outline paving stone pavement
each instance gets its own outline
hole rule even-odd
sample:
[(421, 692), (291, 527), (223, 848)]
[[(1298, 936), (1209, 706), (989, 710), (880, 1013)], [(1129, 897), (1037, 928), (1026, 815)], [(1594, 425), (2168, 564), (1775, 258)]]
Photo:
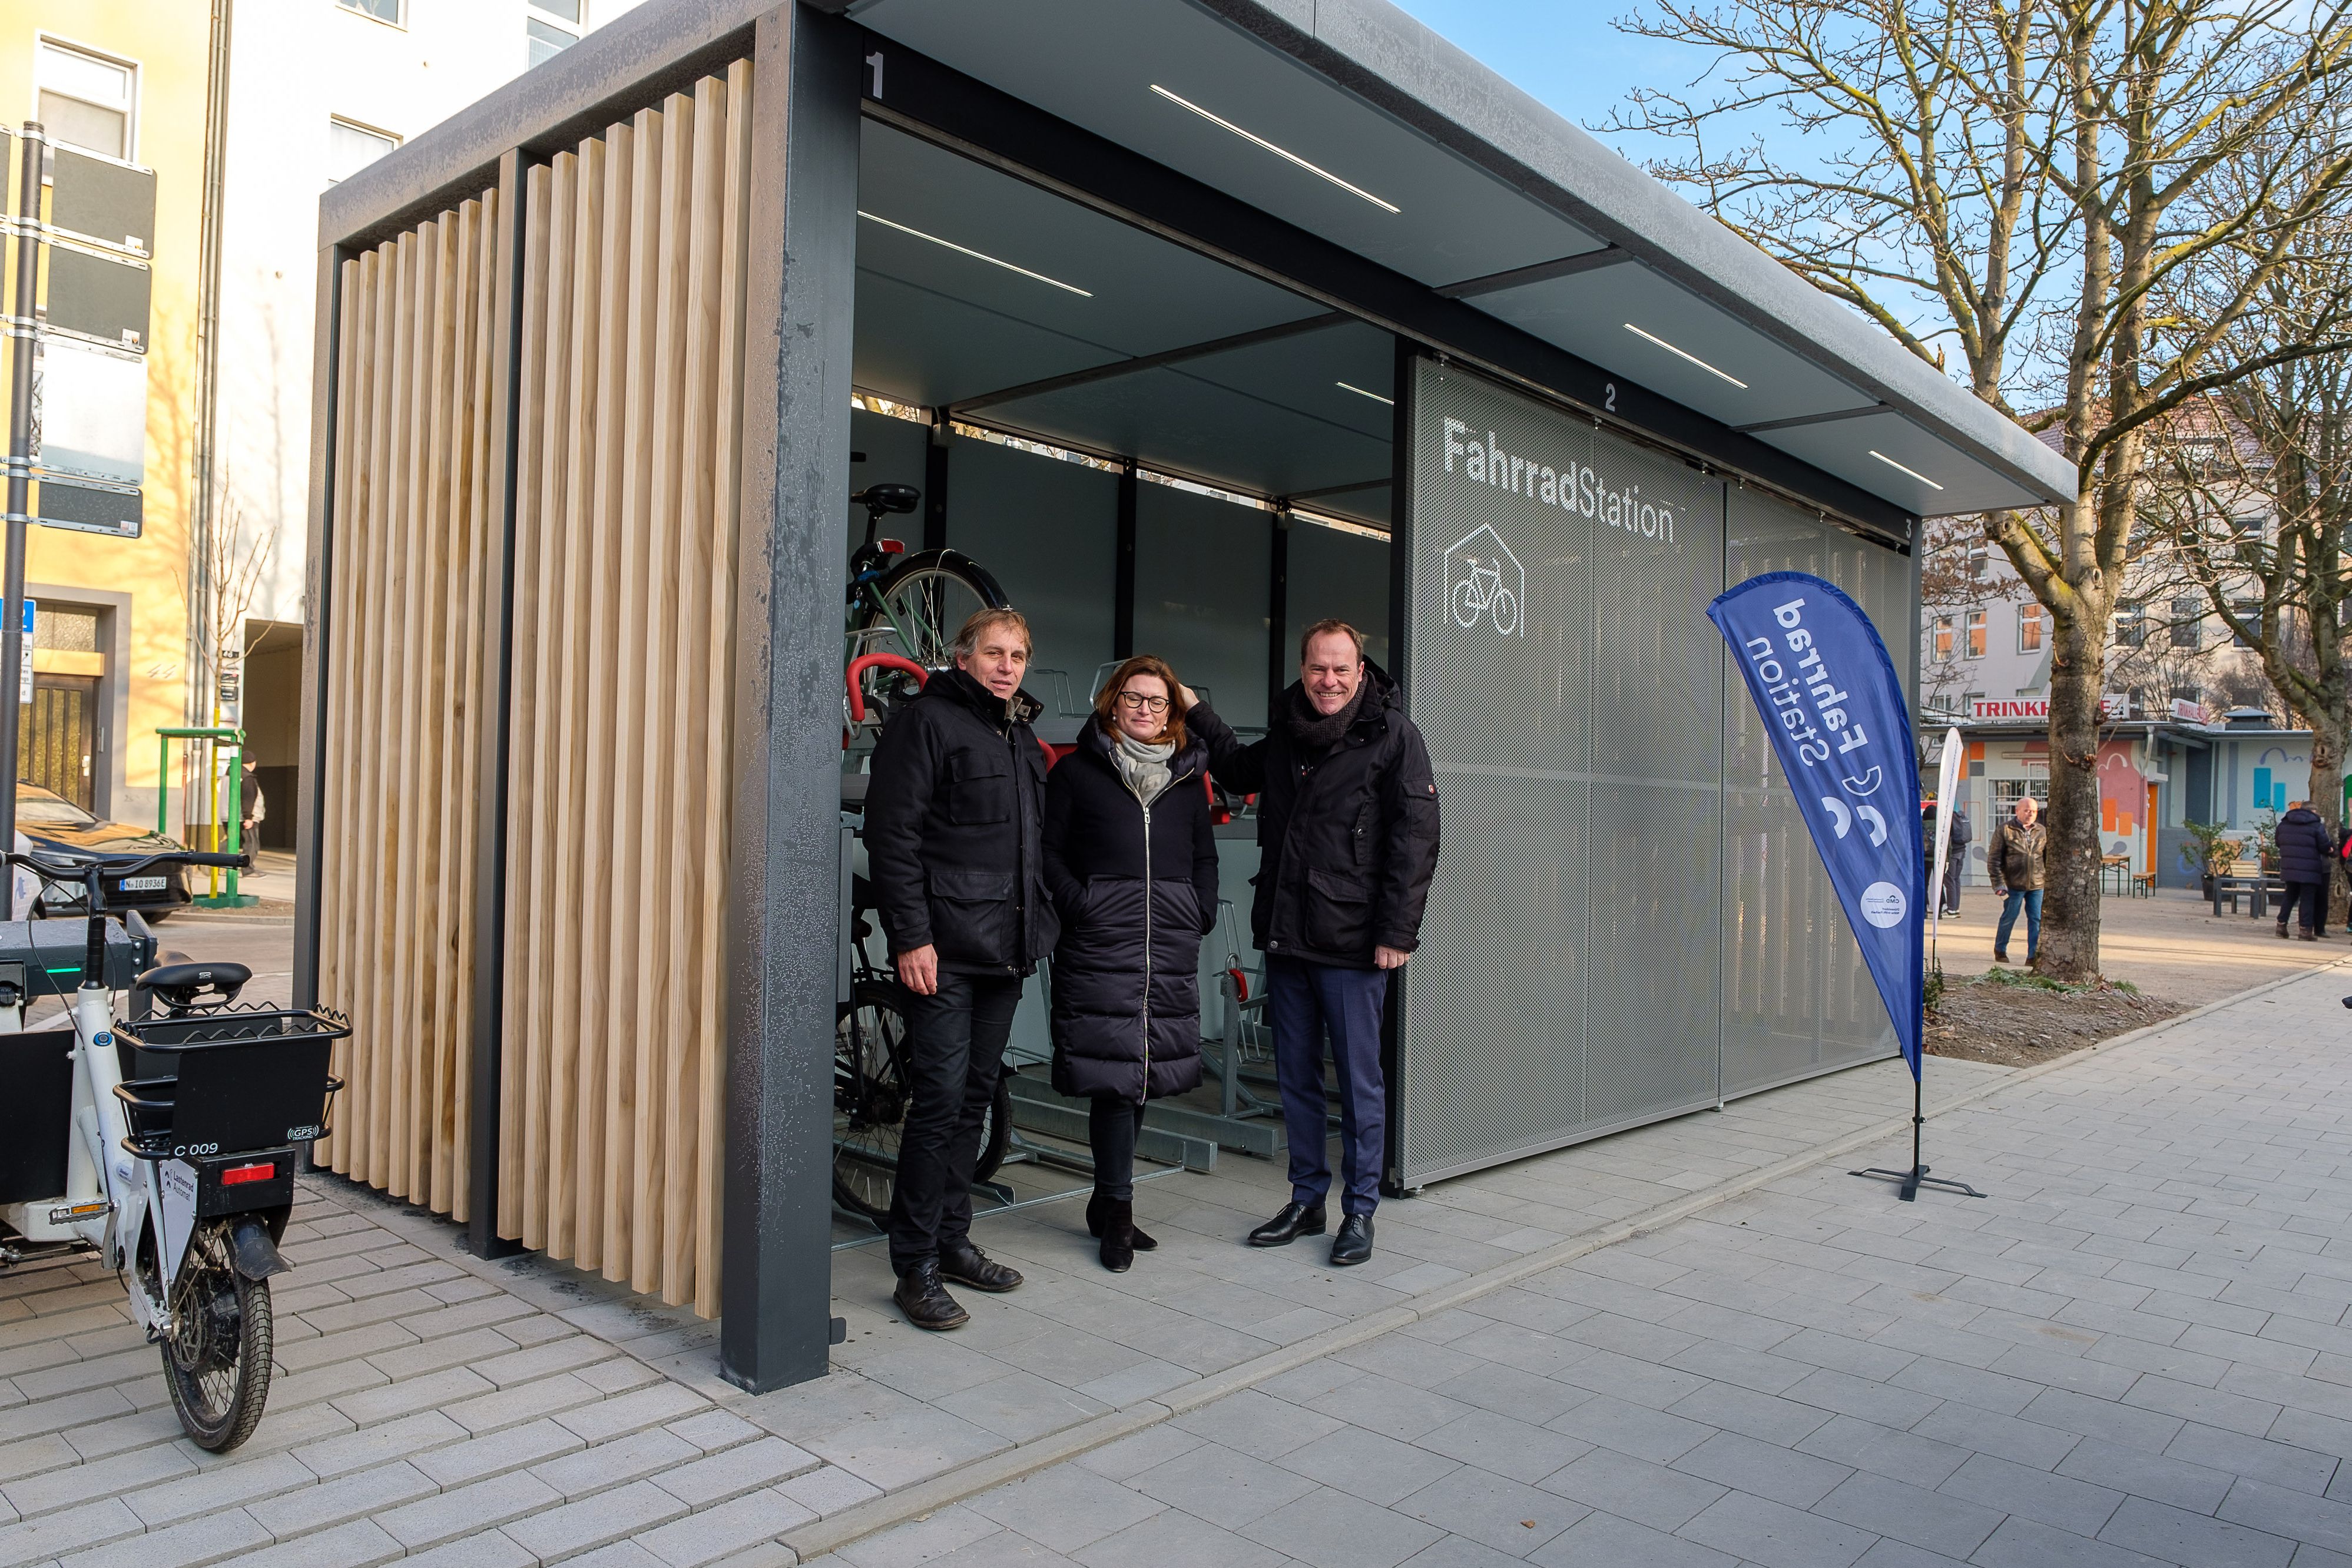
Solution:
[[(1885, 1062), (1454, 1183), (1384, 1209), (1374, 1264), (1334, 1273), (1310, 1246), (1252, 1254), (1234, 1238), (1281, 1197), (1279, 1172), (1240, 1159), (1140, 1189), (1162, 1249), (1116, 1278), (1093, 1268), (1075, 1201), (983, 1221), (982, 1241), (1032, 1275), (1013, 1296), (974, 1300), (971, 1330), (921, 1337), (886, 1314), (871, 1251), (837, 1254), (836, 1295), (856, 1333), (833, 1376), (754, 1399), (716, 1377), (713, 1326), (539, 1258), (488, 1264), (457, 1252), (456, 1228), (337, 1180), (306, 1178), (278, 1298), (279, 1376), (256, 1440), (224, 1460), (187, 1445), (112, 1279), (77, 1263), (0, 1274), (0, 1564), (428, 1564), (768, 1568), (847, 1537), (829, 1568), (1112, 1567), (1116, 1559), (1352, 1568), (1663, 1563), (2352, 1563), (2352, 1238), (2345, 1235), (2352, 1082), (2331, 1049), (2347, 1022), (2322, 975), (2024, 1082), (2000, 1070), (1932, 1062), (1930, 1094), (2008, 1086), (1933, 1123), (1931, 1154), (1995, 1195), (1903, 1205), (1843, 1169), (1892, 1158), (1893, 1145), (1797, 1175), (1326, 1355), (1218, 1399), (1181, 1396), (1186, 1381), (1296, 1346), (1713, 1186), (1747, 1180), (1884, 1121), (1908, 1085)], [(975, 1460), (1013, 1464), (1115, 1409), (1140, 1431), (889, 1530), (852, 1536), (845, 1522)]]
[(2337, 1003), (2347, 977), (2324, 972), (2003, 1091), (1931, 1124), (1929, 1160), (1988, 1190), (1983, 1201), (1932, 1194), (1909, 1206), (1832, 1162), (1287, 1373), (1077, 1458), (841, 1548), (826, 1568), (1121, 1568), (1130, 1563), (1224, 1568), (1490, 1568), (1616, 1565), (1922, 1568), (1937, 1564), (2352, 1568), (2352, 1019)]

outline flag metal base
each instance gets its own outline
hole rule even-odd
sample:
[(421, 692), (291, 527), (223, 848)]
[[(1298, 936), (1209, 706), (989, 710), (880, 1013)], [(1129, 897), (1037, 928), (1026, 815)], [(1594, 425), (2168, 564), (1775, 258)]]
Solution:
[(1965, 1183), (1947, 1178), (1932, 1177), (1920, 1155), (1924, 1120), (1922, 1079), (1915, 1075), (1914, 1166), (1906, 1170), (1874, 1167), (1848, 1172), (1850, 1176), (1897, 1184), (1900, 1201), (1915, 1202), (1921, 1187), (1932, 1187), (1978, 1198), (1989, 1197)]

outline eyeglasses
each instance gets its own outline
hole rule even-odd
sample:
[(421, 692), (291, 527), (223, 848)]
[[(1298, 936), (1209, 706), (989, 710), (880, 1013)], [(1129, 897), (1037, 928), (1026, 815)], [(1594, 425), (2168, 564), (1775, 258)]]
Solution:
[(1170, 706), (1170, 700), (1163, 696), (1154, 696), (1133, 692), (1120, 692), (1117, 697), (1118, 704), (1131, 709), (1140, 710), (1155, 716), (1166, 712)]

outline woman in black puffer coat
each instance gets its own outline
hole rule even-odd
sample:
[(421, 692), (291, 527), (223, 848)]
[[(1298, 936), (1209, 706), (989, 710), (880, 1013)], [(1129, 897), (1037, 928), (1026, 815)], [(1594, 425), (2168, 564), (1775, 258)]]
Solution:
[(1047, 781), (1042, 836), (1044, 878), (1062, 923), (1050, 983), (1054, 1086), (1064, 1094), (1088, 1097), (1096, 1186), (1087, 1215), (1106, 1267), (1117, 1272), (1131, 1267), (1133, 1251), (1156, 1245), (1132, 1226), (1132, 1160), (1147, 1100), (1189, 1091), (1201, 1082), (1198, 953), (1217, 909), (1217, 862), (1205, 786), (1207, 748), (1185, 732), (1176, 675), (1164, 662), (1146, 654), (1127, 660), (1105, 685), (1074, 751), (1055, 767)]

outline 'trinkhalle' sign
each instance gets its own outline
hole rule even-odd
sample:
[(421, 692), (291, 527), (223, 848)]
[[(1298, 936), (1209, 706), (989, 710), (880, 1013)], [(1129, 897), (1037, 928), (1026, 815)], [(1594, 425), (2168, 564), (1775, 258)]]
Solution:
[[(1972, 700), (1969, 717), (1975, 721), (2046, 720), (2050, 715), (2050, 700), (2045, 697), (2024, 697), (1996, 699), (1979, 697)], [(2128, 716), (2128, 697), (2120, 694), (2108, 694), (2100, 698), (2101, 717), (2111, 719), (2124, 718)]]

